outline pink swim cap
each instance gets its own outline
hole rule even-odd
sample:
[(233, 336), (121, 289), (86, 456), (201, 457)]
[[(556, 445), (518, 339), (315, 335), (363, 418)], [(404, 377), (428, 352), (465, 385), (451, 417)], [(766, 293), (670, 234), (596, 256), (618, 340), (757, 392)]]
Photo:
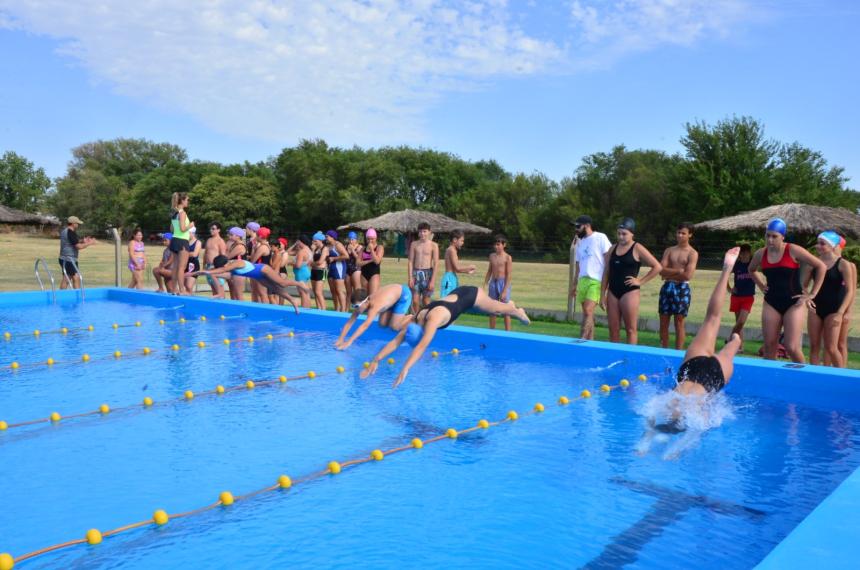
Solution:
[(375, 229), (371, 228), (369, 228), (366, 232), (365, 234), (366, 238), (377, 238), (377, 233)]

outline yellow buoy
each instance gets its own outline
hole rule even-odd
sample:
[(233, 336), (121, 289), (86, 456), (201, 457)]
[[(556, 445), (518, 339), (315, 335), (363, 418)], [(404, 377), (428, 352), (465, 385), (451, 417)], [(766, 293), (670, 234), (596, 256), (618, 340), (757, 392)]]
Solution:
[(59, 422), (62, 418), (60, 414), (56, 412), (52, 412), (49, 417), (50, 421), (55, 422)]
[(112, 328), (116, 330), (117, 328), (118, 330), (119, 326), (117, 323), (113, 323), (112, 326)]
[(221, 319), (219, 320), (226, 320), (226, 316), (222, 314), (222, 316), (221, 314), (219, 318)]
[(199, 341), (197, 344), (198, 347), (201, 348), (205, 348), (206, 344), (204, 341)]
[(583, 398), (590, 398), (591, 396), (591, 395), (590, 391), (586, 389), (587, 390), (583, 390), (580, 395)]
[(94, 331), (94, 327), (93, 325), (89, 325), (87, 328), (88, 331)]
[(4, 431), (8, 429), (8, 425), (7, 422), (0, 420), (0, 431)]
[(206, 316), (201, 316), (200, 319), (201, 321), (205, 321), (207, 320)]
[(283, 375), (282, 375), (278, 377), (279, 381), (279, 382), (284, 383), (288, 382), (287, 381), (287, 377)]
[(13, 557), (7, 553), (0, 553), (0, 570), (13, 570), (15, 562)]
[(249, 389), (249, 390), (254, 388), (255, 387), (255, 383), (251, 380), (248, 380), (245, 384), (246, 388)]
[(379, 449), (375, 449), (370, 453), (371, 458), (377, 461), (381, 461), (384, 457), (384, 453), (380, 450)]
[(177, 344), (173, 344), (171, 347), (171, 348), (173, 351), (177, 351), (180, 350), (180, 346)]
[(144, 407), (149, 407), (153, 405), (153, 399), (150, 397), (146, 397), (143, 399), (143, 403)]
[(449, 438), (453, 439), (457, 438), (458, 434), (457, 430), (453, 429), (454, 428), (450, 428), (446, 431), (445, 435)]
[(316, 377), (316, 373), (314, 371), (310, 371), (307, 373), (307, 377), (311, 379), (315, 378)]
[(12, 336), (11, 333), (7, 332), (4, 332), (4, 339), (8, 340), (11, 339)]
[(151, 353), (151, 349), (148, 347), (144, 347), (143, 349), (143, 353), (144, 355), (148, 355)]
[(82, 355), (82, 361), (84, 362), (86, 362), (90, 361), (90, 356), (86, 353)]
[(295, 336), (294, 332), (290, 331), (287, 336), (290, 338), (293, 338)]
[(185, 324), (186, 323), (186, 319), (183, 317), (182, 316), (179, 320), (180, 325), (181, 324)]
[(561, 396), (558, 400), (559, 405), (563, 405), (562, 406), (570, 404), (569, 403), (569, 398), (565, 396)]
[(61, 333), (63, 334), (67, 334), (68, 332), (68, 328), (64, 327), (63, 326), (60, 330)]
[(439, 354), (437, 350), (436, 352), (435, 350), (431, 352), (431, 356), (434, 358), (438, 358)]
[(96, 545), (101, 543), (103, 539), (102, 535), (100, 531), (96, 529), (89, 529), (86, 534), (86, 540), (88, 544), (92, 545)]
[(628, 388), (630, 384), (630, 382), (626, 379), (622, 379), (619, 383), (619, 385), (623, 388)]
[(49, 366), (53, 365), (55, 362), (56, 361), (52, 358), (50, 357), (46, 360), (46, 364)]
[(231, 342), (230, 339), (225, 338), (223, 341), (223, 344), (226, 345), (230, 345)]
[(115, 358), (120, 358), (122, 355), (121, 351), (117, 350), (113, 353), (113, 354)]
[(328, 469), (331, 474), (339, 474), (341, 471), (341, 466), (338, 462), (334, 461), (330, 461), (328, 465)]
[(513, 410), (512, 410), (508, 412), (507, 417), (510, 420), (514, 421), (518, 420), (519, 417), (517, 412)]
[(142, 326), (142, 323), (139, 321), (137, 321), (134, 323), (136, 327), (138, 327)]
[(105, 414), (111, 413), (110, 412), (110, 408), (108, 404), (102, 404), (99, 409), (100, 413)]
[(647, 381), (647, 376), (644, 374), (640, 374), (637, 379), (643, 382)]
[(393, 358), (389, 358), (388, 357), (387, 362), (389, 365), (393, 365), (395, 363), (395, 359)]
[(165, 323), (165, 320), (161, 319), (160, 321), (159, 319), (159, 324), (162, 325), (166, 324)]
[(453, 349), (452, 349), (451, 353), (455, 355), (458, 355), (460, 351), (456, 348), (455, 348)]
[(253, 343), (255, 339), (254, 338), (253, 336), (248, 336), (247, 338), (247, 342), (252, 343)]
[(283, 489), (287, 489), (292, 486), (292, 482), (290, 477), (286, 475), (281, 475), (278, 479), (278, 483), (279, 487)]
[(220, 503), (225, 506), (231, 506), (234, 502), (234, 498), (231, 492), (227, 491), (220, 492), (219, 499)]
[(370, 367), (370, 363), (366, 361), (362, 363), (362, 365), (364, 369), (366, 369)]
[(164, 525), (169, 521), (169, 515), (163, 510), (156, 510), (153, 515), (153, 522), (159, 526)]
[(489, 422), (485, 419), (480, 419), (477, 426), (483, 429), (488, 429), (489, 427)]
[(338, 366), (336, 369), (336, 370), (338, 373), (342, 373), (345, 372), (345, 368), (342, 366)]
[(10, 365), (10, 368), (13, 369), (18, 369), (20, 365), (19, 364), (17, 361), (13, 361)]
[(545, 407), (542, 403), (538, 402), (540, 403), (536, 403), (534, 407), (534, 411), (540, 413), (545, 411)]
[(39, 329), (35, 329), (33, 332), (34, 337), (35, 336), (39, 336), (41, 333)]
[(217, 385), (215, 389), (216, 394), (217, 394), (221, 395), (225, 393), (225, 390), (224, 386), (220, 385)]
[(423, 444), (424, 445), (422, 440), (418, 438), (415, 438), (411, 440), (411, 446), (416, 449), (420, 449), (423, 448)]
[(271, 341), (272, 339), (273, 341), (273, 335), (271, 334), (267, 334), (266, 337), (266, 339)]
[(194, 398), (194, 394), (193, 391), (189, 390), (186, 390), (184, 393), (184, 398), (187, 400), (191, 400)]
[(601, 392), (608, 393), (611, 391), (611, 387), (609, 385), (605, 384), (604, 384), (600, 386), (600, 388)]

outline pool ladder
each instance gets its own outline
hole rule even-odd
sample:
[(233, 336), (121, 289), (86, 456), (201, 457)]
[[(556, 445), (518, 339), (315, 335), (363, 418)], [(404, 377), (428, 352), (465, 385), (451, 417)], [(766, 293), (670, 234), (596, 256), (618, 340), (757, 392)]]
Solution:
[(45, 287), (40, 272), (40, 264), (43, 266), (49, 278), (51, 287), (52, 303), (56, 304), (56, 289), (54, 277), (44, 258), (37, 258), (34, 265), (34, 271), (36, 279), (40, 287), (41, 291), (45, 292)]

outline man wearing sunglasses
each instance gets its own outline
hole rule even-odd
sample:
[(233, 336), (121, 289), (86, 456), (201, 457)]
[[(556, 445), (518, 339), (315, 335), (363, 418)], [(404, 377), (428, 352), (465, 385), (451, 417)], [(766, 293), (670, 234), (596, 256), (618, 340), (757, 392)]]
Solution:
[(578, 241), (576, 249), (575, 266), (574, 271), (578, 274), (578, 279), (570, 290), (570, 297), (577, 299), (582, 307), (582, 319), (581, 338), (591, 340), (594, 336), (594, 311), (600, 300), (600, 294), (601, 282), (604, 270), (605, 255), (611, 247), (611, 243), (606, 235), (600, 232), (594, 231), (592, 218), (587, 215), (581, 215), (573, 223)]
[[(210, 236), (207, 240), (205, 246), (204, 260), (206, 269), (214, 269), (214, 261), (217, 256), (226, 256), (227, 246), (220, 234), (221, 228), (220, 224), (216, 222), (211, 222), (209, 228), (210, 232)], [(206, 277), (214, 297), (220, 299), (225, 297), (224, 289), (225, 283), (224, 279), (206, 274)]]

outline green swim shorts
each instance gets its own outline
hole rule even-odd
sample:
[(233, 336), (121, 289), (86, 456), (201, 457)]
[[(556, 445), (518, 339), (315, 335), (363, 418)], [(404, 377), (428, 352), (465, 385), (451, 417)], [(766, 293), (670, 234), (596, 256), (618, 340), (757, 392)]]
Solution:
[(599, 304), (600, 298), (600, 293), (601, 281), (595, 279), (590, 277), (580, 277), (577, 283), (577, 301), (581, 303), (587, 300), (589, 300)]

